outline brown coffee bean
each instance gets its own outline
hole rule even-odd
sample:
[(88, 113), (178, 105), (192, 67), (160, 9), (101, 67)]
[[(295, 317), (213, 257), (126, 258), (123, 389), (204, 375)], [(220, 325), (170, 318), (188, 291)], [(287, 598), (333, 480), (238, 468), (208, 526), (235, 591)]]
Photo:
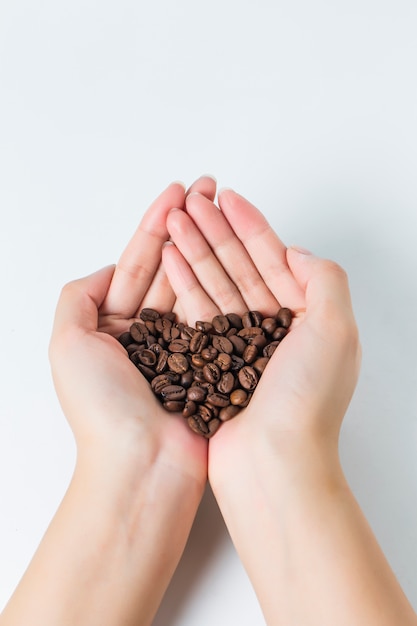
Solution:
[(240, 330), (243, 326), (241, 317), (237, 314), (233, 313), (230, 313), (226, 315), (226, 316), (229, 321), (231, 327)]
[(238, 337), (240, 337), (246, 340), (247, 340), (263, 333), (263, 332), (262, 328), (253, 326), (251, 327), (245, 327), (241, 330), (238, 333)]
[(283, 307), (281, 307), (276, 316), (277, 324), (285, 328), (289, 328), (291, 324), (292, 320), (292, 312), (289, 308)]
[(157, 365), (156, 363), (155, 371), (159, 374), (163, 372), (167, 369), (168, 365), (168, 358), (169, 354), (168, 351), (161, 348), (158, 358)]
[(268, 318), (264, 318), (262, 322), (261, 327), (266, 333), (271, 335), (275, 330), (277, 326), (277, 321), (272, 317), (266, 317)]
[(182, 409), (183, 416), (187, 418), (191, 416), (196, 413), (197, 409), (197, 405), (196, 402), (190, 400), (186, 400), (183, 410)]
[(272, 336), (274, 340), (281, 341), (288, 333), (288, 329), (284, 327), (278, 327), (274, 332)]
[(132, 343), (128, 345), (126, 349), (129, 356), (130, 357), (132, 357), (134, 353), (139, 352), (140, 352), (147, 347), (143, 344)]
[(243, 389), (250, 391), (253, 391), (258, 383), (259, 377), (255, 370), (250, 366), (245, 366), (238, 372), (238, 378), (239, 382)]
[(245, 349), (244, 353), (243, 353), (242, 357), (245, 363), (249, 364), (256, 360), (258, 356), (258, 350), (256, 346), (252, 344), (249, 344)]
[(217, 388), (220, 393), (227, 394), (231, 393), (235, 386), (235, 379), (234, 375), (230, 372), (226, 372), (222, 374), (220, 381), (217, 383)]
[(216, 417), (215, 417), (208, 422), (208, 433), (204, 437), (209, 438), (213, 436), (214, 434), (218, 429), (221, 423), (221, 421)]
[(201, 351), (201, 355), (204, 360), (207, 361), (212, 361), (216, 358), (218, 354), (218, 350), (213, 346), (208, 346)]
[(140, 363), (137, 366), (137, 368), (145, 377), (148, 381), (152, 381), (155, 377), (155, 373), (153, 369), (147, 366)]
[(203, 373), (206, 381), (215, 384), (220, 380), (221, 375), (221, 371), (219, 367), (215, 364), (213, 363), (207, 363), (203, 368)]
[(193, 385), (187, 389), (187, 399), (198, 403), (204, 402), (206, 398), (207, 394), (207, 389), (201, 386)]
[(156, 364), (157, 358), (156, 354), (151, 350), (149, 349), (144, 349), (138, 353), (138, 358), (140, 362), (144, 365), (151, 367)]
[(244, 328), (247, 327), (260, 327), (263, 319), (261, 313), (258, 311), (248, 311), (242, 315), (242, 323)]
[(263, 349), (263, 356), (265, 356), (269, 358), (272, 356), (275, 350), (278, 346), (279, 345), (279, 341), (274, 341), (270, 343)]
[(231, 365), (230, 370), (236, 372), (240, 370), (245, 364), (244, 359), (236, 355), (232, 355), (232, 361)]
[(126, 349), (132, 342), (132, 337), (129, 331), (126, 331), (119, 336), (118, 340)]
[(143, 343), (146, 337), (149, 333), (149, 332), (145, 325), (141, 322), (135, 322), (131, 325), (130, 329), (130, 333), (134, 341), (138, 343)]
[(228, 318), (226, 316), (222, 315), (216, 315), (212, 320), (212, 326), (215, 332), (219, 334), (219, 335), (224, 334), (229, 330), (230, 326), (230, 322)]
[(220, 335), (218, 336), (214, 335), (212, 339), (213, 346), (218, 350), (218, 352), (229, 354), (232, 354), (233, 350), (233, 344), (229, 338)]
[(236, 416), (240, 411), (240, 406), (231, 404), (226, 407), (222, 408), (219, 413), (219, 419), (224, 422), (229, 420)]
[(218, 393), (212, 393), (207, 396), (206, 401), (208, 403), (213, 406), (222, 408), (228, 406), (230, 403), (229, 398), (226, 394)]
[(182, 386), (187, 389), (192, 385), (194, 379), (194, 375), (193, 370), (189, 369), (185, 372), (181, 374), (180, 382), (181, 386)]
[(163, 389), (167, 386), (171, 385), (179, 380), (179, 376), (172, 372), (165, 372), (165, 373), (158, 375), (152, 380), (151, 385), (152, 389), (156, 395), (159, 395)]
[(267, 344), (268, 340), (265, 335), (266, 334), (260, 334), (248, 339), (248, 344), (255, 346), (258, 350), (259, 354), (263, 349)]
[(167, 401), (163, 403), (163, 407), (168, 411), (173, 412), (182, 412), (185, 406), (185, 402), (177, 400), (167, 400)]
[(189, 417), (188, 417), (187, 421), (189, 426), (196, 434), (205, 436), (209, 433), (209, 429), (207, 424), (200, 415), (195, 414)]
[(211, 420), (215, 414), (215, 412), (214, 407), (210, 406), (206, 404), (200, 404), (197, 409), (197, 413), (196, 414), (201, 416), (204, 421), (207, 422)]
[(205, 334), (211, 333), (213, 329), (212, 324), (209, 322), (200, 321), (196, 321), (196, 330)]
[(201, 331), (197, 331), (190, 340), (189, 345), (189, 350), (193, 353), (198, 353), (207, 346), (208, 342), (208, 335), (207, 335)]
[(178, 338), (177, 338), (170, 342), (168, 346), (168, 350), (172, 353), (180, 353), (184, 354), (188, 352), (189, 350), (189, 342), (186, 340)]
[(224, 353), (220, 353), (215, 361), (214, 361), (217, 366), (222, 370), (220, 371), (228, 371), (230, 368), (232, 364), (232, 357), (230, 354)]
[(140, 318), (144, 321), (154, 321), (160, 317), (160, 316), (159, 312), (154, 309), (148, 308), (143, 308), (140, 312)]
[(241, 389), (235, 389), (230, 395), (230, 401), (232, 405), (236, 405), (239, 406), (245, 403), (247, 398), (247, 393), (245, 390)]
[(160, 393), (160, 394), (165, 401), (176, 400), (183, 400), (186, 396), (186, 390), (182, 387), (178, 385), (174, 385), (170, 385), (164, 386)]
[(206, 363), (205, 359), (204, 359), (200, 353), (196, 353), (198, 354), (193, 354), (191, 358), (191, 363), (194, 368), (202, 368)]
[(169, 355), (168, 360), (168, 366), (170, 370), (179, 374), (183, 374), (185, 372), (189, 369), (189, 363), (187, 357), (183, 354), (175, 352)]
[(259, 375), (261, 375), (264, 371), (269, 360), (269, 358), (264, 356), (262, 356), (257, 359), (252, 365), (252, 366)]
[(173, 322), (165, 316), (158, 318), (155, 322), (155, 329), (157, 333), (163, 334), (164, 330), (171, 327), (173, 324)]
[(233, 335), (228, 337), (234, 348), (234, 352), (238, 355), (242, 355), (245, 349), (247, 344), (246, 344), (245, 340), (237, 335)]

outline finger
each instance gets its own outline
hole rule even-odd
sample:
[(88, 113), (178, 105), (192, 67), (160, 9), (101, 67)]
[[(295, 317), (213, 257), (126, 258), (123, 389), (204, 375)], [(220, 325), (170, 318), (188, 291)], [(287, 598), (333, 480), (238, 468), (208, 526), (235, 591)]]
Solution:
[(173, 210), (167, 216), (167, 227), (172, 240), (193, 271), (194, 275), (209, 297), (221, 311), (232, 312), (244, 312), (247, 308), (236, 286), (226, 273), (203, 236), (189, 215), (183, 211)]
[(62, 290), (56, 309), (52, 336), (54, 338), (71, 328), (77, 327), (86, 331), (96, 331), (98, 327), (98, 311), (107, 294), (114, 272), (116, 266), (112, 265), (104, 268), (86, 277), (68, 283)]
[(224, 189), (218, 195), (220, 207), (231, 227), (244, 246), (261, 276), (277, 300), (284, 306), (295, 308), (302, 306), (304, 299), (302, 291), (292, 275), (287, 263), (286, 252), (286, 247), (276, 234), (260, 211), (244, 198), (230, 189)]
[(168, 233), (166, 227), (166, 216), (173, 207), (184, 207), (185, 187), (180, 183), (172, 183), (152, 204), (145, 214), (135, 233), (122, 254), (116, 268), (113, 280), (103, 306), (103, 311), (107, 314), (114, 314), (129, 318), (137, 311), (154, 277), (161, 260), (162, 245), (168, 238)]
[(196, 180), (189, 188), (186, 193), (186, 197), (195, 192), (199, 193), (207, 198), (212, 201), (214, 200), (216, 194), (217, 182), (215, 178), (209, 175), (203, 175)]
[(174, 244), (167, 244), (163, 250), (163, 263), (170, 283), (175, 293), (182, 317), (188, 324), (194, 326), (196, 321), (202, 320), (207, 321), (211, 320), (214, 316), (222, 312), (205, 291), (201, 285), (184, 257)]
[[(216, 257), (239, 291), (245, 303), (245, 308), (251, 310), (261, 308), (264, 313), (275, 312), (279, 304), (276, 298), (268, 287), (252, 261), (244, 246), (233, 230), (222, 212), (211, 202), (202, 196), (195, 193), (186, 198), (186, 210), (200, 230)], [(199, 281), (206, 286), (207, 277), (199, 274)], [(189, 258), (190, 264), (194, 267), (193, 261)], [(180, 245), (178, 240), (176, 245)]]
[(161, 260), (153, 280), (140, 304), (140, 306), (136, 312), (134, 317), (139, 317), (139, 313), (141, 309), (147, 307), (155, 309), (161, 313), (165, 313), (169, 312), (173, 309), (176, 299), (175, 294), (168, 279), (165, 269)]

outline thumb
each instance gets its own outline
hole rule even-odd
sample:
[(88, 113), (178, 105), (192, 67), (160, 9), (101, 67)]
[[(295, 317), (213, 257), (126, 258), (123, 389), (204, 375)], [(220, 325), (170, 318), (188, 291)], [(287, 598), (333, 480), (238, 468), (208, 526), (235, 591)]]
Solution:
[(308, 315), (334, 319), (343, 318), (353, 318), (352, 305), (347, 274), (338, 264), (332, 261), (319, 258), (304, 249), (296, 247), (290, 247), (287, 251), (287, 261), (295, 279), (305, 293), (307, 311)]

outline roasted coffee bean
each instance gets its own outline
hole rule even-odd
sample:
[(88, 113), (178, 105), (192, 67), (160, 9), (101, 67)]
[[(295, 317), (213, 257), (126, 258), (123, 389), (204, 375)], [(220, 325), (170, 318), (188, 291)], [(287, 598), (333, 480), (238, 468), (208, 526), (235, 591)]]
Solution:
[(143, 343), (146, 337), (149, 333), (149, 332), (144, 323), (139, 322), (135, 322), (131, 325), (130, 329), (130, 333), (134, 341), (138, 343)]
[(194, 378), (193, 370), (189, 369), (185, 372), (181, 374), (180, 382), (181, 386), (182, 386), (187, 389), (192, 385)]
[(230, 395), (230, 401), (232, 405), (235, 405), (240, 406), (246, 402), (247, 396), (248, 395), (246, 391), (242, 389), (235, 389)]
[[(137, 365), (141, 364), (140, 358), (141, 350), (137, 350), (131, 354), (130, 355), (130, 359), (134, 365), (139, 366)], [(144, 349), (144, 346), (143, 347)]]
[(245, 340), (237, 335), (233, 335), (228, 337), (234, 348), (234, 352), (238, 355), (242, 355), (245, 349), (247, 344), (246, 344)]
[(179, 380), (179, 376), (172, 372), (166, 372), (163, 374), (158, 375), (152, 380), (151, 385), (152, 389), (156, 395), (159, 395), (165, 387), (171, 385)]
[(260, 353), (267, 344), (269, 342), (264, 334), (260, 334), (250, 338), (248, 340), (248, 344), (255, 346), (258, 350)]
[(230, 372), (226, 372), (222, 374), (222, 375), (220, 380), (217, 385), (218, 391), (223, 394), (230, 394), (234, 388), (236, 383), (234, 375)]
[(213, 346), (208, 346), (201, 351), (201, 355), (204, 360), (207, 361), (212, 361), (216, 358), (218, 354), (218, 350)]
[(207, 363), (203, 368), (203, 373), (206, 380), (208, 382), (215, 384), (220, 380), (221, 376), (221, 371), (219, 367), (215, 364), (213, 363)]
[(195, 414), (190, 416), (187, 421), (190, 428), (197, 434), (205, 436), (209, 433), (209, 429), (207, 424), (200, 415)]
[(159, 374), (163, 372), (167, 369), (168, 365), (168, 358), (169, 354), (167, 350), (161, 349), (156, 366), (155, 371)]
[(192, 337), (189, 342), (189, 348), (190, 352), (195, 353), (199, 352), (207, 346), (208, 342), (208, 335), (201, 331), (197, 331)]
[(290, 309), (285, 307), (281, 307), (276, 316), (276, 319), (279, 325), (285, 328), (289, 328), (291, 324), (292, 320), (292, 313)]
[(138, 356), (139, 360), (142, 364), (150, 367), (156, 364), (157, 358), (156, 354), (151, 350), (149, 349), (144, 349), (138, 353)]
[(231, 419), (237, 415), (240, 411), (240, 406), (231, 404), (228, 405), (228, 406), (221, 409), (219, 413), (219, 419), (222, 421), (227, 421)]
[(181, 331), (180, 335), (182, 339), (185, 339), (189, 341), (197, 331), (193, 328), (189, 326), (184, 326), (181, 330)]
[(219, 335), (220, 336), (214, 335), (212, 339), (213, 346), (218, 350), (218, 352), (229, 354), (232, 354), (233, 350), (233, 344), (229, 338)]
[(170, 370), (179, 374), (183, 374), (185, 372), (189, 369), (189, 363), (187, 357), (181, 353), (176, 352), (169, 355), (168, 360), (168, 366)]
[(232, 357), (230, 354), (224, 353), (220, 353), (217, 358), (214, 362), (222, 371), (228, 371), (230, 368), (232, 364)]
[(143, 374), (148, 381), (152, 381), (156, 375), (153, 369), (147, 366), (140, 363), (137, 366), (138, 370)]
[(262, 328), (254, 326), (250, 326), (252, 327), (245, 327), (238, 332), (238, 337), (240, 337), (246, 340), (247, 340), (258, 335), (261, 335), (263, 332)]
[(256, 360), (258, 356), (258, 350), (256, 346), (252, 344), (248, 344), (250, 345), (247, 345), (243, 354), (242, 357), (245, 363), (249, 364)]
[(269, 358), (272, 356), (275, 350), (278, 346), (279, 345), (279, 341), (274, 341), (270, 343), (263, 349), (263, 356), (265, 356)]
[(127, 351), (130, 357), (132, 355), (136, 352), (139, 352), (144, 349), (146, 348), (145, 344), (130, 343), (126, 348)]
[(213, 330), (212, 324), (209, 322), (201, 321), (197, 321), (196, 324), (196, 330), (205, 333), (203, 334), (208, 334), (212, 332)]
[(118, 339), (121, 344), (126, 348), (132, 343), (132, 337), (129, 331), (126, 331), (120, 335)]
[(288, 329), (285, 327), (278, 327), (274, 332), (272, 336), (273, 340), (281, 341), (288, 333)]
[(232, 327), (239, 330), (243, 327), (242, 320), (240, 316), (234, 313), (230, 313), (226, 315), (226, 316), (229, 321), (231, 327)]
[(238, 372), (238, 378), (239, 382), (243, 389), (250, 391), (253, 391), (258, 383), (259, 377), (255, 370), (250, 366), (245, 366)]
[(194, 368), (202, 368), (207, 363), (200, 353), (196, 353), (198, 354), (193, 354), (191, 358), (191, 363)]
[(190, 351), (189, 350), (189, 343), (188, 341), (183, 339), (177, 338), (169, 343), (168, 348), (169, 351), (173, 353), (181, 353), (185, 354)]
[(262, 322), (261, 327), (266, 333), (272, 335), (272, 334), (275, 330), (277, 326), (277, 321), (272, 317), (266, 317), (268, 318), (264, 318)]
[(207, 396), (207, 389), (201, 386), (193, 385), (187, 389), (187, 399), (198, 403), (204, 402)]
[(183, 400), (186, 396), (186, 390), (179, 385), (174, 385), (170, 385), (164, 386), (160, 393), (164, 401), (175, 400)]
[(177, 400), (168, 400), (162, 404), (167, 411), (174, 412), (182, 412), (185, 406), (185, 402)]
[(207, 435), (204, 436), (207, 438), (209, 438), (214, 435), (214, 434), (218, 429), (221, 423), (221, 421), (216, 417), (215, 417), (208, 422), (208, 431)]
[(191, 400), (186, 400), (184, 407), (182, 411), (183, 416), (187, 418), (191, 416), (196, 413), (197, 407), (197, 403)]
[(155, 331), (161, 334), (163, 333), (165, 329), (170, 328), (173, 324), (173, 322), (165, 316), (161, 317), (163, 318), (158, 318), (155, 322)]
[(140, 318), (144, 321), (151, 321), (156, 322), (154, 321), (160, 317), (160, 316), (159, 312), (154, 309), (148, 308), (143, 308), (140, 312)]
[(168, 344), (177, 339), (180, 337), (180, 332), (179, 328), (173, 325), (165, 327), (162, 333), (162, 336), (164, 340)]
[(232, 355), (232, 361), (231, 365), (230, 370), (236, 372), (240, 370), (245, 364), (244, 359), (236, 355)]
[(264, 356), (262, 356), (257, 359), (252, 365), (256, 372), (261, 376), (264, 371), (269, 360), (269, 358)]
[(260, 327), (262, 323), (262, 318), (263, 320), (261, 313), (258, 311), (248, 311), (242, 315), (242, 321), (243, 327)]
[(229, 330), (230, 326), (230, 322), (228, 318), (226, 316), (222, 315), (216, 315), (212, 320), (212, 326), (215, 332), (219, 334), (219, 335), (224, 334)]
[(207, 404), (200, 404), (197, 409), (197, 413), (195, 414), (199, 415), (207, 422), (215, 416), (215, 411), (214, 407)]
[(229, 405), (230, 401), (229, 397), (225, 394), (219, 393), (212, 393), (207, 395), (206, 402), (209, 404), (215, 407), (219, 407), (221, 408), (225, 407)]

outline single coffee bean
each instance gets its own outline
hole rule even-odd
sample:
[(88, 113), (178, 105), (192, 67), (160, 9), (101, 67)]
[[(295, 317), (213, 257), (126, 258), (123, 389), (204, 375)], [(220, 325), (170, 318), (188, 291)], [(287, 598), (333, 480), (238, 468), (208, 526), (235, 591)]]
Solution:
[(174, 412), (182, 412), (185, 406), (185, 402), (176, 400), (168, 400), (162, 404), (167, 411)]
[(201, 416), (197, 414), (188, 417), (187, 421), (189, 426), (196, 434), (206, 436), (209, 432), (208, 426)]
[(198, 403), (204, 402), (206, 398), (207, 394), (207, 389), (201, 386), (193, 385), (187, 389), (187, 399)]
[(226, 394), (218, 393), (212, 393), (212, 394), (207, 395), (206, 402), (213, 406), (222, 408), (228, 406), (230, 402), (229, 398)]
[(129, 331), (126, 331), (119, 336), (118, 340), (126, 349), (132, 342), (132, 337)]
[(201, 354), (202, 358), (206, 361), (212, 361), (216, 358), (218, 354), (218, 350), (213, 346), (209, 346), (203, 349), (202, 348)]
[(186, 400), (184, 407), (182, 411), (183, 416), (187, 418), (191, 416), (196, 413), (197, 409), (197, 403), (191, 400)]
[(237, 314), (233, 313), (230, 313), (226, 315), (226, 316), (229, 321), (231, 327), (240, 330), (243, 326), (241, 317)]
[(219, 367), (215, 364), (213, 363), (207, 363), (203, 368), (203, 373), (206, 380), (207, 381), (211, 383), (216, 384), (220, 379), (221, 375), (221, 371)]
[(260, 334), (248, 339), (248, 344), (255, 346), (258, 350), (260, 353), (266, 345), (267, 345), (268, 341), (264, 334)]
[(184, 326), (181, 330), (180, 337), (181, 335), (181, 339), (184, 339), (190, 341), (190, 340), (195, 333), (197, 332), (196, 329), (193, 328), (189, 326)]
[(156, 373), (159, 374), (163, 372), (167, 369), (168, 365), (168, 358), (169, 354), (167, 350), (161, 348), (157, 363), (155, 369)]
[(207, 363), (201, 354), (202, 353), (197, 353), (192, 355), (191, 359), (191, 363), (194, 368), (201, 368)]
[(178, 327), (173, 325), (164, 328), (162, 334), (164, 341), (168, 344), (172, 342), (180, 337), (180, 331)]
[(269, 360), (269, 358), (264, 356), (262, 356), (257, 359), (252, 365), (256, 372), (261, 376), (264, 371)]
[(233, 350), (233, 344), (229, 338), (219, 335), (220, 336), (214, 335), (212, 339), (213, 346), (220, 352), (228, 354), (232, 354)]
[(183, 400), (186, 396), (186, 390), (182, 387), (178, 385), (168, 385), (164, 386), (160, 393), (160, 394), (165, 401), (174, 400)]
[(212, 320), (212, 325), (215, 332), (219, 334), (219, 335), (224, 334), (229, 330), (230, 326), (230, 322), (228, 318), (226, 316), (222, 315), (216, 315)]
[(131, 325), (130, 329), (130, 333), (134, 341), (138, 343), (143, 343), (145, 339), (145, 338), (149, 333), (148, 329), (146, 327), (143, 323), (139, 322), (135, 322)]
[(278, 327), (274, 332), (272, 336), (273, 339), (279, 341), (281, 341), (288, 333), (288, 329), (285, 327)]
[(240, 406), (246, 402), (247, 397), (247, 393), (245, 390), (241, 389), (235, 389), (230, 395), (230, 401), (232, 405), (235, 405)]
[(156, 354), (151, 350), (149, 349), (145, 349), (141, 351), (140, 351), (138, 356), (139, 360), (142, 364), (150, 367), (156, 364), (157, 358)]
[(279, 341), (274, 341), (270, 343), (263, 349), (263, 356), (265, 356), (269, 358), (272, 356), (275, 350), (278, 346), (279, 345)]
[(155, 373), (152, 368), (149, 367), (140, 363), (137, 366), (138, 369), (148, 381), (152, 381), (155, 377)]
[(261, 327), (266, 333), (272, 335), (272, 334), (275, 330), (277, 326), (277, 321), (272, 317), (266, 317), (268, 318), (264, 318), (262, 322)]
[(260, 327), (263, 319), (261, 313), (258, 311), (248, 311), (242, 315), (242, 321), (243, 327)]
[(197, 331), (199, 331), (205, 334), (211, 333), (213, 329), (211, 322), (197, 321), (195, 326)]
[(217, 358), (214, 362), (220, 369), (222, 371), (227, 371), (231, 368), (232, 362), (232, 357), (230, 354), (224, 353), (220, 353)]
[(158, 318), (155, 322), (155, 331), (161, 334), (163, 333), (165, 329), (170, 328), (173, 324), (173, 322), (169, 319), (165, 316)]
[(233, 335), (228, 337), (234, 348), (234, 352), (238, 355), (242, 355), (245, 349), (247, 344), (246, 344), (245, 340), (237, 335)]
[(146, 348), (145, 344), (130, 343), (126, 348), (126, 350), (129, 356), (133, 355), (135, 352), (139, 352), (144, 349)]
[(204, 421), (207, 422), (211, 420), (215, 415), (214, 407), (206, 404), (200, 404), (197, 409), (197, 410), (196, 414), (201, 416)]
[(190, 352), (195, 353), (201, 352), (208, 344), (208, 335), (201, 331), (197, 331), (190, 340), (189, 344), (189, 348)]
[(256, 346), (252, 344), (249, 344), (245, 349), (244, 353), (243, 353), (242, 357), (245, 362), (245, 363), (249, 364), (256, 360), (258, 356), (258, 350)]
[(281, 307), (276, 316), (277, 324), (285, 328), (289, 328), (291, 324), (292, 320), (292, 313), (290, 309), (285, 307)]
[(211, 438), (218, 429), (221, 423), (221, 421), (216, 417), (215, 417), (208, 422), (208, 431), (207, 435), (204, 436), (207, 438)]
[(165, 373), (155, 376), (152, 381), (151, 384), (152, 389), (156, 395), (159, 395), (165, 387), (171, 385), (179, 380), (179, 376), (172, 372), (165, 372)]
[[(133, 363), (137, 366), (138, 365), (141, 363), (140, 358), (141, 350), (136, 350), (136, 351), (130, 354), (129, 357), (132, 362)], [(143, 348), (145, 347), (143, 346), (142, 346)]]
[(191, 386), (194, 379), (194, 374), (192, 370), (188, 369), (187, 371), (181, 374), (180, 382), (181, 386), (182, 386), (187, 389)]
[(234, 375), (229, 371), (222, 374), (221, 378), (217, 385), (218, 391), (223, 394), (230, 394), (234, 388), (236, 383)]
[(250, 391), (254, 390), (258, 382), (259, 378), (258, 374), (256, 372), (252, 367), (248, 366), (244, 366), (238, 373), (238, 378), (239, 382), (243, 389)]
[(151, 321), (156, 322), (154, 321), (160, 317), (160, 316), (159, 312), (154, 309), (148, 308), (143, 308), (140, 312), (140, 318), (144, 321)]
[(262, 328), (254, 326), (250, 326), (252, 327), (245, 327), (241, 330), (238, 333), (238, 337), (240, 337), (246, 340), (247, 340), (263, 333), (263, 332)]
[(245, 364), (244, 359), (236, 355), (232, 355), (232, 361), (230, 369), (231, 371), (238, 372)]
[(221, 409), (219, 413), (219, 419), (224, 422), (229, 420), (236, 416), (240, 411), (240, 406), (231, 404), (228, 405), (228, 406)]
[(179, 374), (183, 374), (185, 372), (189, 369), (189, 363), (187, 357), (183, 354), (175, 352), (169, 355), (168, 360), (168, 366), (170, 370), (175, 372)]

